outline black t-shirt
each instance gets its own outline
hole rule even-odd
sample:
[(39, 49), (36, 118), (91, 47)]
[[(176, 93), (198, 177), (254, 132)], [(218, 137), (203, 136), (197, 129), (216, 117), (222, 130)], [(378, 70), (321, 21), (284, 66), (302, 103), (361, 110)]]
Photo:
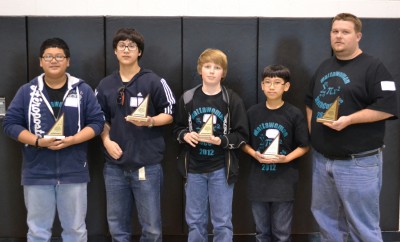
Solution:
[(53, 112), (55, 117), (59, 117), (59, 111), (62, 106), (65, 93), (66, 93), (68, 85), (68, 79), (63, 86), (64, 87), (62, 87), (58, 89), (54, 89), (48, 86), (46, 82), (43, 83), (45, 83), (45, 87), (50, 99), (49, 101), (51, 108), (52, 106)]
[[(268, 109), (264, 103), (260, 103), (253, 106), (247, 112), (250, 130), (250, 146), (257, 151), (263, 152), (276, 136), (279, 131), (280, 137), (279, 154), (286, 155), (299, 147), (305, 147), (309, 145), (308, 131), (306, 121), (303, 114), (297, 107), (285, 102), (283, 106), (277, 109), (273, 110)], [(255, 201), (273, 202), (280, 201), (293, 201), (295, 192), (295, 185), (298, 179), (297, 160), (292, 161), (288, 163), (276, 164), (262, 164), (252, 158), (251, 167), (248, 184), (248, 196), (250, 200)]]
[(345, 157), (351, 154), (358, 153), (382, 147), (385, 130), (385, 121), (357, 124), (351, 125), (340, 131), (336, 131), (316, 122), (317, 118), (321, 117), (337, 97), (340, 97), (338, 117), (351, 114), (364, 109), (370, 109), (384, 112), (392, 114), (397, 118), (398, 112), (396, 88), (398, 88), (398, 84), (379, 60), (366, 54), (362, 54), (351, 60), (343, 61), (339, 60), (334, 57), (323, 62), (314, 75), (310, 84), (309, 91), (306, 98), (306, 105), (312, 109), (311, 128), (311, 141), (314, 148), (319, 152), (327, 156), (338, 157)]
[[(222, 92), (215, 95), (206, 95), (200, 88), (195, 91), (193, 98), (193, 104), (191, 116), (193, 131), (199, 132), (203, 125), (207, 120), (210, 115), (213, 115), (213, 124), (214, 122), (213, 132), (216, 137), (223, 135), (223, 126), (226, 125), (227, 119), (227, 104), (223, 101)], [(190, 155), (189, 172), (194, 173), (205, 173), (214, 171), (224, 167), (224, 150), (219, 146), (203, 142), (199, 142), (196, 146), (196, 148), (190, 149)]]

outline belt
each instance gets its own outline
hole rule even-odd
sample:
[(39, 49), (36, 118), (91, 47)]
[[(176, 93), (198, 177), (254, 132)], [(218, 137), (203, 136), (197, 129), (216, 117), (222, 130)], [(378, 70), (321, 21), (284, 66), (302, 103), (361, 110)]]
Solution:
[(357, 158), (361, 158), (370, 156), (379, 154), (382, 150), (382, 148), (377, 148), (379, 149), (376, 149), (359, 153), (355, 154), (351, 154), (343, 156), (337, 156), (327, 155), (321, 154), (326, 158), (332, 160), (348, 160)]

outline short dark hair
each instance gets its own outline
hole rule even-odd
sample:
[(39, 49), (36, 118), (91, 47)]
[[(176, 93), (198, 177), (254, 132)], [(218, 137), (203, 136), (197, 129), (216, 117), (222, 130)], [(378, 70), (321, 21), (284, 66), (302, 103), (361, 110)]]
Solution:
[(265, 67), (262, 74), (262, 80), (263, 80), (267, 77), (271, 78), (275, 77), (282, 78), (286, 84), (287, 81), (288, 82), (290, 82), (291, 76), (289, 68), (285, 67), (287, 66), (279, 65), (270, 65), (266, 67)]
[(70, 52), (69, 48), (67, 44), (63, 39), (55, 37), (55, 38), (46, 39), (41, 45), (40, 49), (40, 53), (39, 57), (42, 57), (46, 49), (51, 48), (59, 48), (63, 50), (66, 57), (66, 58), (70, 58)]
[(119, 41), (129, 40), (135, 43), (138, 47), (141, 53), (142, 54), (138, 57), (139, 59), (143, 56), (144, 46), (144, 38), (142, 34), (137, 31), (133, 28), (122, 28), (118, 30), (117, 31), (113, 39), (113, 49), (115, 50)]

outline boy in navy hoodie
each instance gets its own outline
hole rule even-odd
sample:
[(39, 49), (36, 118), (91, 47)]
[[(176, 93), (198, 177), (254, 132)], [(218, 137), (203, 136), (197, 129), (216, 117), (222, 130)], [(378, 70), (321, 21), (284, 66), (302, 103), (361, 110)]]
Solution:
[[(3, 124), (5, 134), (25, 145), (23, 147), (22, 184), (24, 188), (24, 197), (27, 210), (27, 223), (29, 228), (27, 236), (28, 241), (50, 241), (52, 232), (51, 231), (57, 209), (63, 230), (62, 235), (63, 241), (83, 242), (87, 240), (87, 232), (85, 222), (87, 207), (87, 184), (90, 180), (87, 159), (87, 141), (101, 133), (104, 123), (103, 113), (90, 86), (83, 81), (66, 73), (70, 60), (69, 46), (61, 39), (54, 38), (43, 41), (40, 50), (39, 61), (44, 73), (22, 86), (16, 94), (7, 111)], [(63, 130), (64, 139), (44, 137), (52, 128), (56, 121), (63, 116), (64, 121)]]

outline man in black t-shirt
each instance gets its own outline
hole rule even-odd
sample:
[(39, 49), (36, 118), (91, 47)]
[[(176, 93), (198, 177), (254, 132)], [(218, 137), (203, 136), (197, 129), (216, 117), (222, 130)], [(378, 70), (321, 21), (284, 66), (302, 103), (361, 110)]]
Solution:
[[(332, 22), (331, 37), (331, 46), (334, 52), (335, 56), (323, 62), (317, 70), (312, 78), (306, 100), (307, 119), (311, 135), (311, 142), (314, 149), (313, 160), (312, 212), (320, 227), (321, 237), (321, 242), (334, 241), (343, 241), (349, 234), (353, 241), (374, 242), (382, 241), (381, 232), (379, 225), (379, 197), (382, 179), (382, 151), (385, 128), (385, 120), (397, 118), (398, 113), (397, 100), (397, 83), (379, 60), (362, 52), (358, 45), (361, 38), (361, 22), (356, 16), (346, 13), (336, 15)], [(339, 96), (338, 120), (320, 123), (316, 122)]]

